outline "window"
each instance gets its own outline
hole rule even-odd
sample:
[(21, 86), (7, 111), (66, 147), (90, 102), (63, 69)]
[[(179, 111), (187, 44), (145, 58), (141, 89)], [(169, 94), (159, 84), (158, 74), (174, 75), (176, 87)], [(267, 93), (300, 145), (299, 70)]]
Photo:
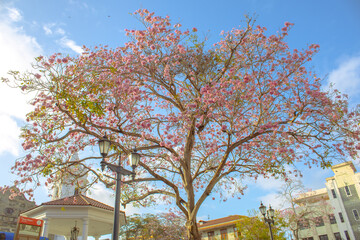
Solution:
[(319, 235), (319, 240), (328, 240), (328, 236), (326, 234), (324, 235)]
[(209, 232), (207, 233), (208, 235), (208, 240), (215, 240), (214, 233), (214, 231)]
[(322, 217), (316, 217), (315, 219), (315, 223), (316, 227), (319, 227), (324, 226), (324, 221)]
[(353, 210), (352, 210), (355, 220), (359, 221), (357, 220), (359, 220), (359, 215), (357, 210), (355, 209)]
[(343, 216), (341, 212), (337, 213), (339, 214), (340, 219), (343, 224), (344, 220)]
[(299, 229), (302, 230), (306, 229), (310, 227), (309, 221), (306, 219), (304, 220), (300, 220), (298, 224), (299, 225)]
[(337, 198), (336, 193), (334, 189), (331, 189), (332, 194), (333, 198)]
[(350, 240), (350, 235), (349, 237), (348, 231), (344, 231), (346, 238), (346, 240)]
[(335, 214), (329, 214), (331, 215), (327, 215), (329, 216), (330, 224), (336, 224), (336, 219), (334, 215)]
[(4, 210), (6, 215), (12, 215), (14, 213), (14, 209), (12, 208), (5, 208), (5, 210)]
[(306, 238), (302, 238), (302, 240), (314, 240), (313, 237), (308, 237)]
[(347, 186), (346, 185), (344, 189), (347, 195), (347, 196), (351, 196), (350, 188)]
[(342, 240), (341, 236), (339, 232), (335, 232), (337, 233), (334, 233), (335, 240)]
[(228, 239), (227, 236), (227, 229), (221, 229), (220, 232), (221, 236), (221, 240), (227, 240)]

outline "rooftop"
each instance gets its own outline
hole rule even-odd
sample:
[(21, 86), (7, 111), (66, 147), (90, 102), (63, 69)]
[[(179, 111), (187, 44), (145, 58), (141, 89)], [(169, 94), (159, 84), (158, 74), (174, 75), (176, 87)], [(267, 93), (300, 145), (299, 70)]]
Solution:
[(328, 195), (327, 190), (326, 188), (322, 188), (317, 190), (311, 191), (304, 193), (299, 194), (299, 198), (298, 196), (295, 200), (295, 202), (301, 202), (305, 200), (312, 200), (316, 201), (322, 199), (328, 199)]
[(198, 224), (199, 230), (210, 228), (222, 227), (226, 226), (233, 225), (238, 221), (243, 218), (246, 218), (246, 216), (240, 215), (232, 215), (225, 217), (211, 220), (203, 221), (205, 220), (200, 220)]
[[(103, 209), (111, 211), (114, 211), (114, 208), (110, 206), (93, 199), (79, 193), (72, 196), (54, 200), (47, 202), (43, 203), (39, 206), (37, 207), (44, 206), (60, 206), (58, 205), (67, 206), (89, 206)], [(27, 211), (32, 210), (31, 208)]]

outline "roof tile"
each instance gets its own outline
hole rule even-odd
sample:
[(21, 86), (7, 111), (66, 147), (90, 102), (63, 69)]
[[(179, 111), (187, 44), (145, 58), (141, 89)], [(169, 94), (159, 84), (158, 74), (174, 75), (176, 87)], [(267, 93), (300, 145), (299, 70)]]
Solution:
[(75, 195), (68, 197), (63, 198), (54, 200), (40, 204), (43, 205), (47, 205), (45, 206), (54, 205), (63, 205), (79, 206), (91, 206), (108, 210), (113, 211), (114, 211), (114, 208), (110, 206), (93, 199), (88, 197), (81, 194), (75, 194)]
[(198, 224), (198, 226), (200, 229), (206, 227), (215, 225), (222, 224), (222, 225), (227, 223), (231, 224), (235, 224), (233, 222), (241, 219), (242, 218), (246, 217), (247, 216), (237, 215), (232, 215), (225, 217), (211, 220), (205, 221), (199, 221), (202, 222)]

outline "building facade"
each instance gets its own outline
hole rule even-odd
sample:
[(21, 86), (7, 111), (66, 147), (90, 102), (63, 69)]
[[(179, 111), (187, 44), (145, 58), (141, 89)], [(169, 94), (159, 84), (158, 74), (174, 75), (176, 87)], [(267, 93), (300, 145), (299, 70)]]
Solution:
[[(52, 200), (55, 200), (60, 199), (65, 197), (69, 197), (74, 195), (75, 191), (83, 195), (86, 195), (86, 191), (85, 186), (88, 184), (87, 175), (83, 167), (79, 165), (73, 165), (67, 170), (70, 172), (66, 173), (58, 173), (62, 175), (59, 180), (52, 185)], [(76, 153), (71, 157), (70, 161), (73, 162), (79, 161), (79, 157), (77, 153)]]
[(11, 194), (11, 191), (16, 191), (16, 189), (12, 188), (5, 192), (0, 191), (0, 231), (7, 232), (14, 232), (16, 228), (18, 216), (20, 215), (20, 213), (27, 210), (35, 207), (36, 206), (35, 202), (30, 201), (26, 199), (23, 195), (17, 196), (15, 198), (11, 199), (9, 198)]
[(325, 188), (320, 189), (302, 194), (294, 201), (300, 206), (297, 210), (297, 215), (301, 216), (301, 220), (298, 225), (299, 231), (298, 239), (305, 240), (333, 240), (342, 239), (338, 237), (340, 236), (339, 230), (333, 209), (329, 200), (328, 192)]
[(329, 196), (330, 202), (334, 209), (335, 216), (337, 221), (342, 238), (347, 240), (352, 239), (360, 240), (360, 193), (360, 173), (357, 173), (355, 168), (352, 162), (348, 162), (340, 164), (331, 167), (334, 172), (334, 176), (326, 179), (326, 188)]
[(227, 217), (211, 220), (206, 221), (200, 220), (198, 224), (198, 228), (201, 235), (201, 239), (204, 240), (236, 240), (240, 239), (238, 235), (238, 232), (236, 227), (236, 223), (242, 218), (246, 217), (247, 216), (237, 215), (232, 215)]
[(305, 240), (342, 240), (360, 240), (360, 173), (357, 173), (353, 163), (351, 161), (332, 166), (332, 169), (335, 175), (326, 179), (325, 188), (305, 193), (301, 195), (296, 201), (300, 206), (309, 208), (310, 212), (313, 212), (313, 215), (306, 219), (299, 232), (300, 239)]

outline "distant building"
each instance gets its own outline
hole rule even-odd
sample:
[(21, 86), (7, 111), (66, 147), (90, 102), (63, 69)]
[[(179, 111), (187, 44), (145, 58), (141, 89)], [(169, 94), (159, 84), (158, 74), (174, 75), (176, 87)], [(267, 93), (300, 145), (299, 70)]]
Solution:
[(23, 195), (17, 196), (13, 199), (9, 199), (9, 198), (11, 194), (10, 190), (16, 191), (15, 187), (10, 189), (4, 193), (0, 190), (0, 231), (9, 232), (14, 232), (16, 228), (17, 220), (20, 213), (32, 208), (36, 206), (35, 202), (30, 201), (26, 199)]
[(334, 166), (331, 168), (335, 175), (332, 177), (326, 179), (325, 188), (303, 194), (297, 200), (299, 203), (304, 202), (310, 202), (310, 206), (318, 210), (323, 209), (323, 215), (318, 217), (317, 221), (304, 226), (300, 230), (300, 239), (309, 240), (313, 240), (318, 239), (323, 240), (332, 239), (339, 240), (343, 239), (348, 240), (360, 240), (360, 173), (356, 173), (356, 170), (352, 162), (346, 162)]
[[(52, 200), (60, 199), (65, 197), (69, 197), (73, 195), (76, 189), (80, 194), (85, 195), (86, 195), (86, 190), (85, 186), (88, 184), (87, 175), (84, 169), (81, 165), (73, 165), (67, 170), (70, 171), (66, 173), (62, 173), (61, 172), (62, 176), (58, 178), (60, 179), (54, 183), (52, 187)], [(70, 161), (74, 162), (79, 161), (79, 157), (77, 153), (76, 153), (71, 157)]]
[(237, 215), (230, 215), (230, 216), (222, 218), (210, 220), (206, 221), (200, 220), (198, 224), (198, 228), (201, 235), (201, 239), (204, 240), (224, 240), (236, 240), (240, 239), (238, 235), (238, 230), (237, 232), (236, 224), (241, 218), (245, 218), (247, 216)]

